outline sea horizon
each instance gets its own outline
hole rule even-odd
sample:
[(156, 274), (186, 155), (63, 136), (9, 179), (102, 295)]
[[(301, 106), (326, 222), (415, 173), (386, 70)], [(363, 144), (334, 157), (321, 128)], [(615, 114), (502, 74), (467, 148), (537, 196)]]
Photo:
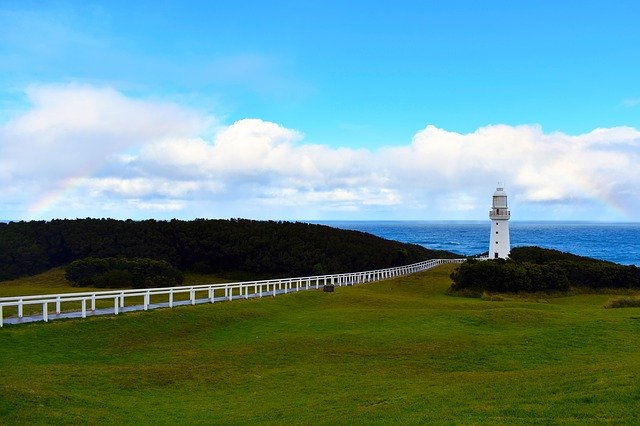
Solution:
[[(511, 247), (526, 246), (536, 246), (622, 264), (640, 266), (640, 244), (637, 239), (640, 234), (640, 222), (568, 221), (510, 221), (509, 220)], [(489, 251), (490, 220), (452, 220), (442, 221), (420, 220), (384, 220), (380, 221), (362, 220), (353, 220), (345, 221), (333, 220), (311, 222), (340, 228), (367, 232), (383, 238), (419, 245), (430, 249), (443, 250), (466, 256), (476, 256)]]

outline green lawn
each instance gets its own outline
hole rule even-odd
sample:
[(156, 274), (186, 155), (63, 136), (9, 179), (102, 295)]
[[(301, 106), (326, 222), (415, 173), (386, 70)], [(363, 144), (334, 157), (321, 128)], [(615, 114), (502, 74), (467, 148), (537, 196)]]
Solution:
[[(77, 292), (86, 292), (106, 290), (108, 289), (89, 287), (73, 287), (70, 282), (65, 279), (65, 269), (61, 267), (52, 269), (46, 272), (33, 276), (4, 281), (0, 281), (0, 297), (29, 295), (50, 294)], [(232, 278), (222, 277), (216, 275), (206, 274), (186, 273), (183, 285), (214, 284), (235, 281), (236, 276), (232, 276)], [(242, 279), (250, 279), (243, 276)]]
[[(65, 279), (65, 268), (55, 268), (37, 275), (10, 280), (0, 282), (0, 297), (71, 293), (76, 292), (87, 292), (113, 290), (104, 288), (86, 287), (73, 287), (71, 283)], [(238, 277), (246, 278), (246, 274), (231, 274), (227, 277), (209, 274), (186, 273), (183, 285), (215, 284), (229, 282)], [(24, 315), (42, 315), (42, 305), (36, 305), (25, 305), (24, 310)], [(80, 302), (62, 302), (61, 311), (78, 311), (81, 307)], [(97, 300), (96, 309), (113, 307), (113, 300)], [(126, 305), (143, 304), (143, 297), (128, 297)], [(17, 308), (8, 307), (3, 310), (4, 317), (17, 316)], [(167, 296), (151, 296), (151, 303), (167, 302)], [(174, 296), (174, 301), (185, 300), (189, 298), (189, 293), (179, 293)], [(52, 303), (49, 307), (49, 312), (53, 313), (55, 308)], [(199, 293), (198, 297), (205, 297)]]
[(451, 423), (640, 423), (640, 308), (603, 309), (608, 295), (582, 295), (547, 299), (547, 303), (520, 301), (492, 301), (446, 296), (452, 266), (444, 266), (424, 273), (374, 284), (337, 288), (335, 293), (311, 291), (282, 296), (78, 320), (10, 326), (0, 329), (0, 424), (103, 423), (146, 424), (157, 423), (324, 423), (328, 424)]

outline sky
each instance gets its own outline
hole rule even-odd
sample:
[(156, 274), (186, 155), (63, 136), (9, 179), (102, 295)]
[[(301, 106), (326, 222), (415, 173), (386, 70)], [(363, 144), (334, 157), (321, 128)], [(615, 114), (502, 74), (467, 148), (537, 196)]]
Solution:
[(243, 218), (286, 220), (487, 220), (493, 192), (500, 181), (508, 194), (512, 220), (640, 221), (640, 1), (411, 1), (309, 0), (269, 1), (1, 1), (0, 10), (0, 220), (100, 217), (143, 219)]

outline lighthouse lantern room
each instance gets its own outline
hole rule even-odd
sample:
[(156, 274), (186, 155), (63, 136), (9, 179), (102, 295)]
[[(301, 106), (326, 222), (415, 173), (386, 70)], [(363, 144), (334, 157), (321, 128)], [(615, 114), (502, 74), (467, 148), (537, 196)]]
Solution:
[(507, 258), (510, 251), (510, 244), (509, 227), (510, 211), (508, 210), (507, 197), (503, 187), (499, 184), (493, 196), (492, 208), (489, 214), (491, 221), (491, 233), (489, 251), (489, 258)]

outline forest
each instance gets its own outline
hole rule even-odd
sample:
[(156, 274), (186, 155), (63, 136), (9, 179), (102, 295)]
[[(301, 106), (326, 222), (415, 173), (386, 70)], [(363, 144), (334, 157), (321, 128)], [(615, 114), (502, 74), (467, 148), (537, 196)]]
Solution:
[(88, 218), (84, 219), (0, 223), (0, 281), (36, 274), (55, 267), (65, 266), (74, 261), (90, 258), (99, 259), (117, 258), (153, 260), (165, 262), (178, 270), (202, 273), (219, 273), (237, 271), (276, 276), (299, 276), (358, 271), (398, 266), (433, 258), (448, 258), (461, 257), (450, 252), (431, 250), (420, 246), (383, 239), (363, 232), (342, 230), (322, 225), (294, 222), (258, 221), (244, 219), (214, 220), (208, 219), (159, 221), (155, 220), (142, 221)]
[(592, 290), (628, 288), (640, 288), (640, 268), (633, 265), (627, 266), (562, 252), (555, 250), (536, 247), (516, 247), (511, 250), (509, 259), (494, 259), (482, 261), (469, 259), (450, 275), (453, 281), (451, 288), (453, 292), (464, 290), (475, 292), (487, 291), (517, 293), (517, 292), (558, 291), (565, 292), (573, 286)]

